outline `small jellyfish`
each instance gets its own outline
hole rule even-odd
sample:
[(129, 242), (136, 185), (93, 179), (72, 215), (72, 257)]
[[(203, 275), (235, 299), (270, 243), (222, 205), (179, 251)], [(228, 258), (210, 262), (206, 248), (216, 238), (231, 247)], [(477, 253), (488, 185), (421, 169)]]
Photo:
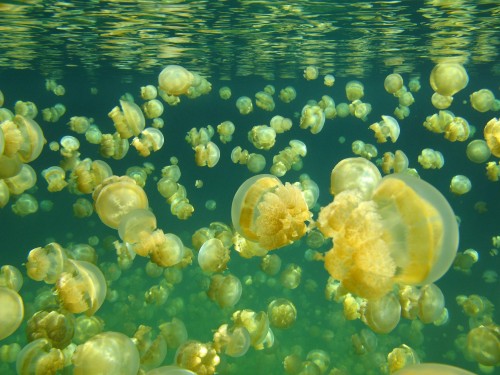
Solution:
[(467, 86), (469, 79), (468, 75), (464, 67), (459, 63), (443, 62), (436, 65), (431, 72), (430, 77), (430, 83), (433, 90), (443, 96), (452, 96)]
[(216, 238), (212, 238), (203, 243), (198, 253), (198, 262), (202, 270), (206, 272), (220, 272), (226, 269), (228, 261), (230, 260), (229, 249), (225, 247), (221, 240)]
[(466, 152), (467, 158), (471, 161), (475, 163), (481, 164), (487, 161), (491, 157), (491, 152), (486, 142), (487, 141), (477, 139), (472, 141), (467, 145)]
[(0, 310), (0, 341), (8, 337), (17, 330), (23, 320), (24, 314), (24, 305), (21, 296), (14, 290), (4, 286), (0, 286), (0, 306), (3, 306)]
[(268, 306), (268, 314), (270, 325), (276, 328), (285, 329), (291, 327), (295, 322), (297, 318), (297, 311), (294, 304), (290, 301), (281, 297), (270, 302)]
[(189, 88), (193, 85), (194, 81), (194, 75), (189, 71), (183, 67), (178, 65), (167, 65), (161, 72), (158, 77), (159, 85), (160, 89), (164, 91), (166, 94), (171, 95), (177, 96), (188, 93)]
[(375, 132), (375, 137), (379, 143), (385, 143), (389, 137), (392, 143), (396, 142), (399, 136), (400, 132), (400, 128), (399, 124), (396, 119), (390, 116), (382, 115), (382, 121), (371, 125), (368, 127)]
[(450, 187), (450, 191), (455, 194), (458, 195), (462, 195), (468, 193), (471, 189), (472, 185), (470, 180), (467, 176), (461, 175), (455, 175), (451, 180)]

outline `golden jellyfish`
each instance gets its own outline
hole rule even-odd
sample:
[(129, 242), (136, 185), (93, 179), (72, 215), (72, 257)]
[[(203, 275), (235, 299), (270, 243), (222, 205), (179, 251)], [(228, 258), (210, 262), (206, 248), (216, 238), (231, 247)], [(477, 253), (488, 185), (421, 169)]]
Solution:
[(232, 307), (236, 305), (240, 299), (242, 291), (242, 286), (240, 280), (235, 276), (231, 274), (224, 275), (216, 274), (211, 277), (210, 285), (207, 294), (209, 298), (217, 303), (221, 308)]
[(441, 317), (445, 308), (445, 303), (444, 296), (442, 292), (439, 287), (434, 284), (429, 284), (422, 287), (420, 291), (420, 296), (418, 300), (418, 318), (425, 324), (429, 324), (438, 321)]
[(87, 130), (85, 133), (85, 137), (88, 142), (92, 144), (100, 144), (102, 141), (102, 137), (103, 135), (101, 131), (98, 126), (94, 125), (91, 125)]
[(276, 131), (272, 127), (265, 125), (257, 125), (252, 127), (252, 129), (248, 133), (248, 140), (258, 149), (269, 150), (274, 146), (276, 138)]
[(239, 110), (240, 114), (245, 115), (250, 114), (253, 110), (253, 106), (252, 101), (249, 97), (245, 96), (242, 96), (237, 99), (236, 104), (237, 109)]
[(400, 128), (399, 124), (396, 119), (390, 116), (382, 115), (382, 121), (371, 125), (370, 124), (369, 128), (374, 131), (375, 139), (376, 137), (378, 143), (385, 143), (389, 137), (392, 143), (396, 142), (399, 136), (400, 132)]
[(390, 94), (396, 94), (403, 86), (403, 79), (400, 74), (395, 73), (391, 74), (390, 74), (385, 78), (384, 83), (384, 87), (386, 91)]
[(229, 100), (231, 97), (232, 93), (230, 88), (226, 86), (224, 86), (219, 89), (219, 95), (221, 99), (225, 100)]
[(346, 158), (339, 162), (332, 170), (330, 180), (330, 193), (334, 196), (342, 192), (342, 191), (355, 189), (362, 193), (363, 196), (368, 197), (372, 195), (373, 191), (380, 181), (382, 177), (377, 167), (369, 161), (363, 158)]
[(279, 179), (271, 175), (256, 175), (245, 181), (238, 189), (233, 199), (231, 211), (232, 222), (236, 230), (248, 240), (257, 242), (266, 249), (271, 250), (287, 245), (301, 238), (307, 231), (306, 222), (310, 220), (311, 216), (304, 198), (300, 189), (288, 183), (282, 184)]
[(55, 311), (49, 311), (42, 310), (35, 313), (27, 322), (26, 333), (29, 342), (38, 339), (47, 339), (52, 346), (59, 349), (63, 349), (70, 344), (73, 338), (74, 332), (75, 319), (73, 314)]
[(405, 344), (403, 344), (400, 346), (395, 348), (388, 354), (387, 359), (389, 369), (389, 373), (392, 374), (398, 370), (413, 364), (420, 363), (420, 360), (416, 352), (412, 348)]
[(201, 269), (205, 272), (220, 272), (225, 270), (230, 259), (229, 253), (229, 249), (222, 243), (222, 241), (216, 238), (212, 238), (203, 243), (198, 253), (198, 262)]
[(302, 277), (302, 268), (298, 265), (293, 263), (289, 263), (283, 270), (280, 275), (280, 283), (284, 288), (289, 289), (296, 289), (300, 284)]
[(87, 131), (90, 126), (90, 122), (88, 118), (83, 116), (73, 116), (68, 123), (69, 126), (71, 130), (79, 134), (83, 134)]
[(333, 75), (329, 74), (328, 74), (324, 76), (324, 85), (328, 87), (332, 87), (334, 85), (335, 81), (335, 77)]
[(418, 364), (412, 364), (401, 369), (393, 373), (392, 375), (476, 375), (473, 373), (453, 366), (441, 364), (433, 363), (422, 363)]
[(74, 366), (74, 375), (136, 375), (140, 367), (140, 359), (139, 352), (134, 343), (130, 338), (121, 333), (108, 331), (96, 335), (77, 347), (72, 357), (72, 362)]
[(461, 64), (455, 63), (438, 63), (432, 70), (430, 76), (430, 84), (433, 90), (443, 96), (452, 96), (466, 87), (468, 83), (469, 79), (468, 75), (465, 69)]
[(20, 115), (31, 119), (34, 119), (38, 113), (38, 109), (35, 103), (34, 103), (30, 101), (26, 101), (26, 102), (19, 100), (20, 101), (16, 101), (14, 107), (14, 111), (16, 115)]
[(158, 128), (148, 127), (143, 130), (138, 137), (134, 137), (134, 138), (131, 144), (138, 152), (140, 156), (146, 157), (150, 155), (151, 151), (155, 152), (161, 149), (164, 143), (164, 138), (163, 134)]
[(471, 161), (475, 163), (481, 164), (487, 161), (491, 157), (491, 152), (486, 142), (487, 141), (477, 139), (472, 141), (467, 145), (466, 152), (467, 158)]
[(194, 82), (194, 75), (184, 67), (177, 65), (167, 65), (161, 72), (158, 77), (159, 85), (160, 89), (164, 91), (166, 94), (171, 95), (178, 96), (183, 94), (187, 94)]
[(438, 109), (442, 110), (450, 107), (453, 101), (453, 97), (451, 96), (443, 96), (436, 92), (432, 95), (431, 99), (432, 105), (437, 109)]
[(163, 323), (159, 327), (161, 333), (164, 337), (167, 343), (168, 348), (176, 348), (188, 340), (188, 335), (186, 327), (182, 320), (174, 317), (170, 322)]
[(495, 97), (492, 91), (485, 89), (481, 89), (481, 90), (474, 92), (470, 95), (470, 103), (474, 109), (480, 112), (486, 112), (492, 109), (494, 105), (495, 101)]
[(275, 106), (274, 100), (271, 94), (268, 93), (263, 91), (260, 91), (255, 94), (255, 100), (256, 106), (266, 111), (271, 112), (274, 110)]
[(414, 98), (411, 92), (406, 91), (406, 88), (405, 88), (395, 95), (399, 96), (398, 97), (399, 107), (402, 108), (407, 108), (412, 104), (415, 102)]
[(263, 272), (270, 276), (274, 276), (278, 274), (280, 271), (282, 262), (280, 257), (276, 254), (266, 254), (261, 260), (260, 267)]
[(158, 92), (157, 88), (153, 85), (145, 85), (147, 86), (142, 86), (140, 89), (140, 94), (142, 99), (145, 100), (152, 100), (156, 98), (158, 93)]
[(292, 86), (288, 86), (281, 90), (280, 89), (279, 99), (285, 103), (289, 103), (295, 99), (296, 97), (296, 91)]
[(7, 178), (3, 180), (7, 186), (10, 193), (15, 195), (19, 195), (36, 185), (37, 178), (35, 170), (28, 164), (23, 164), (19, 172), (14, 176)]
[(342, 282), (346, 289), (362, 297), (369, 299), (379, 298), (389, 292), (395, 283), (414, 285), (424, 285), (436, 281), (447, 271), (453, 262), (458, 246), (458, 226), (453, 211), (444, 197), (432, 185), (410, 175), (400, 174), (383, 177), (377, 185), (372, 178), (368, 179), (369, 189), (363, 194), (355, 185), (335, 195), (334, 201), (320, 211), (318, 226), (324, 235), (333, 238), (334, 246), (325, 256), (325, 265), (330, 275)]
[(157, 118), (161, 116), (163, 114), (164, 108), (163, 103), (156, 99), (152, 99), (144, 103), (142, 108), (144, 114), (146, 118), (151, 119)]
[(284, 329), (291, 327), (295, 322), (297, 318), (297, 311), (293, 303), (287, 299), (283, 298), (279, 298), (269, 302), (267, 315), (268, 314), (270, 325), (275, 328)]
[(151, 235), (134, 246), (134, 250), (140, 255), (145, 256), (149, 254), (152, 262), (161, 267), (168, 267), (176, 265), (182, 261), (184, 254), (184, 247), (180, 238), (176, 235), (172, 233), (163, 233), (162, 229), (157, 229)]
[(86, 158), (78, 163), (71, 172), (70, 181), (70, 189), (72, 190), (76, 189), (80, 193), (89, 194), (93, 192), (95, 188), (103, 182), (107, 178), (113, 175), (110, 165), (101, 160), (93, 160)]
[(36, 213), (38, 210), (39, 206), (38, 202), (34, 196), (30, 194), (24, 193), (19, 196), (15, 202), (11, 207), (12, 211), (19, 216), (25, 216)]
[(220, 150), (218, 146), (213, 142), (209, 141), (208, 143), (204, 144), (199, 144), (194, 148), (195, 152), (195, 161), (196, 165), (201, 166), (206, 166), (210, 168), (214, 167), (219, 162), (220, 158)]
[(367, 120), (367, 116), (371, 113), (372, 107), (370, 103), (364, 103), (357, 99), (352, 102), (349, 106), (349, 110), (350, 114), (362, 120), (362, 121), (366, 121)]
[(94, 191), (92, 195), (95, 203), (96, 212), (103, 223), (112, 228), (117, 229), (121, 220), (126, 214), (135, 209), (142, 208), (144, 209), (148, 207), (148, 200), (145, 192), (134, 180), (126, 176), (111, 176), (103, 181)]
[(266, 165), (266, 161), (264, 156), (260, 154), (255, 153), (251, 153), (248, 155), (248, 159), (246, 163), (248, 170), (253, 173), (259, 173), (264, 169)]
[(471, 130), (467, 120), (461, 117), (456, 116), (445, 126), (444, 133), (444, 137), (452, 142), (459, 141), (461, 142), (466, 141), (471, 133)]
[(43, 281), (48, 284), (53, 284), (56, 282), (66, 266), (67, 258), (65, 250), (58, 243), (52, 242), (43, 247), (38, 247), (31, 250), (28, 255), (26, 266), (28, 275), (32, 280), (39, 281)]
[(65, 188), (69, 184), (65, 180), (65, 171), (60, 167), (56, 166), (52, 166), (42, 171), (42, 177), (46, 180), (48, 184), (48, 188), (47, 188), (49, 192), (56, 192), (60, 191)]
[(418, 163), (425, 169), (441, 169), (444, 164), (444, 158), (441, 152), (428, 148), (422, 150), (420, 155), (418, 157)]
[(41, 127), (33, 119), (19, 115), (16, 115), (12, 121), (13, 121), (20, 133), (23, 141), (19, 144), (19, 148), (17, 152), (22, 162), (28, 163), (38, 158), (42, 151), (43, 147), (46, 142)]
[(492, 118), (486, 125), (484, 129), (484, 137), (491, 152), (495, 157), (500, 157), (500, 120), (496, 118)]
[(349, 116), (350, 115), (350, 111), (349, 106), (347, 103), (340, 103), (336, 105), (336, 112), (338, 117), (341, 118), (345, 118)]
[(315, 66), (309, 66), (305, 68), (304, 71), (303, 75), (306, 80), (308, 80), (308, 81), (317, 79), (319, 74), (319, 69)]
[(145, 126), (145, 119), (143, 113), (138, 105), (130, 101), (120, 100), (121, 111), (119, 106), (115, 106), (109, 113), (108, 116), (113, 120), (116, 130), (122, 139), (127, 139), (133, 136), (138, 136), (143, 130)]
[(65, 267), (63, 271), (60, 275), (56, 283), (56, 288), (59, 299), (66, 310), (73, 313), (81, 313), (85, 312), (88, 315), (93, 315), (101, 306), (106, 295), (107, 286), (104, 276), (99, 268), (93, 264), (85, 261), (71, 260), (68, 259)]
[(312, 134), (316, 134), (320, 132), (323, 128), (325, 121), (325, 114), (323, 110), (320, 106), (316, 105), (312, 105), (306, 104), (302, 109), (300, 121), (299, 125), (301, 129), (309, 129)]
[(496, 325), (492, 324), (490, 325), (481, 325), (471, 330), (467, 336), (467, 350), (478, 363), (485, 366), (500, 366), (500, 328)]
[(155, 337), (153, 335), (152, 328), (141, 324), (136, 331), (132, 339), (135, 345), (139, 350), (141, 369), (146, 371), (158, 367), (164, 361), (167, 354), (167, 345), (163, 335), (159, 334)]
[(450, 191), (455, 194), (458, 195), (462, 195), (468, 193), (471, 189), (472, 185), (470, 180), (467, 176), (461, 175), (455, 175), (451, 180), (450, 187)]
[(123, 241), (133, 244), (141, 241), (145, 237), (149, 236), (156, 229), (157, 225), (156, 217), (150, 210), (142, 208), (132, 210), (125, 215), (124, 215), (120, 221), (118, 228), (118, 233), (120, 238)]
[(346, 95), (347, 99), (352, 102), (361, 99), (364, 95), (364, 86), (361, 82), (354, 80), (348, 82), (345, 87)]
[(214, 334), (214, 338), (213, 342), (214, 348), (218, 353), (223, 353), (231, 357), (240, 357), (247, 353), (250, 346), (250, 336), (247, 329), (241, 326), (235, 327), (230, 327), (226, 324), (222, 324)]
[(225, 121), (216, 126), (217, 132), (222, 143), (227, 143), (231, 141), (232, 139), (233, 134), (235, 130), (235, 126), (233, 122), (229, 121)]
[(5, 265), (0, 268), (0, 287), (7, 287), (17, 292), (21, 289), (23, 282), (23, 277), (20, 271), (16, 267), (9, 265)]
[(59, 349), (53, 348), (48, 339), (40, 338), (29, 343), (21, 350), (17, 358), (16, 365), (17, 374), (23, 375), (36, 374), (55, 374), (64, 368), (65, 364), (65, 358), (63, 352)]
[(191, 370), (197, 374), (211, 375), (216, 372), (216, 368), (220, 362), (220, 358), (217, 353), (212, 344), (210, 343), (205, 344), (194, 340), (189, 340), (182, 344), (177, 350), (175, 357), (175, 363), (181, 367), (186, 369)]
[(265, 341), (269, 331), (270, 331), (269, 319), (266, 313), (262, 311), (258, 313), (252, 310), (247, 309), (235, 311), (232, 315), (232, 319), (235, 327), (244, 327), (249, 331), (251, 344), (255, 348), (257, 348)]
[(395, 294), (389, 293), (380, 298), (374, 299), (369, 299), (366, 304), (362, 309), (361, 318), (365, 324), (366, 324), (375, 332), (385, 334), (391, 332), (396, 327), (399, 322), (401, 314), (401, 306), (399, 301)]
[(0, 310), (0, 341), (8, 337), (17, 330), (23, 320), (24, 314), (24, 305), (21, 296), (14, 290), (4, 286), (0, 286), (0, 306), (3, 306)]

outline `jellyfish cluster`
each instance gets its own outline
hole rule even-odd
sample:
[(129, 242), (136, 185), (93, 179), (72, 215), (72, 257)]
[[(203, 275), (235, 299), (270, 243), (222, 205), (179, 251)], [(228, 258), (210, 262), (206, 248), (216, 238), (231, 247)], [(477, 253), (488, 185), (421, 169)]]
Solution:
[[(277, 87), (269, 83), (255, 91), (223, 81), (212, 94), (212, 82), (194, 69), (175, 64), (164, 66), (156, 80), (115, 98), (113, 107), (102, 112), (72, 113), (71, 104), (60, 103), (73, 89), (47, 77), (45, 88), (59, 102), (39, 111), (36, 102), (18, 100), (0, 92), (0, 215), (15, 222), (32, 219), (65, 221), (62, 211), (79, 224), (71, 233), (44, 233), (30, 249), (8, 244), (5, 248), (22, 254), (22, 263), (0, 265), (0, 373), (35, 374), (197, 375), (262, 373), (299, 375), (388, 374), (450, 374), (495, 373), (500, 367), (500, 327), (495, 312), (495, 299), (469, 280), (474, 278), (498, 288), (498, 275), (491, 265), (500, 250), (500, 233), (488, 237), (489, 252), (469, 244), (471, 233), (460, 223), (466, 201), (477, 215), (487, 215), (491, 201), (470, 201), (478, 168), (487, 184), (500, 180), (500, 104), (492, 88), (472, 88), (462, 103), (470, 78), (463, 63), (439, 60), (428, 74), (432, 93), (426, 97), (419, 77), (394, 69), (376, 89), (358, 79), (345, 79), (312, 64), (303, 68), (303, 86), (314, 85), (314, 98), (306, 97), (297, 83)], [(445, 162), (449, 147), (456, 147), (467, 166), (460, 170), (454, 162)], [(394, 110), (382, 109), (374, 96), (380, 93), (396, 103)], [(450, 288), (448, 278), (468, 286), (462, 290)], [(210, 123), (202, 115), (215, 109), (217, 119)], [(432, 140), (415, 144), (413, 131)], [(482, 124), (463, 108), (488, 118)]]

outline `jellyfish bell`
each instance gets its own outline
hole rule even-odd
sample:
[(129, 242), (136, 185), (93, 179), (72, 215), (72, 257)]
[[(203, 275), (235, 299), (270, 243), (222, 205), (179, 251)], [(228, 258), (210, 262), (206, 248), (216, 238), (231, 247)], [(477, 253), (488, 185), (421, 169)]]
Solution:
[(183, 67), (178, 65), (167, 65), (161, 72), (158, 77), (160, 90), (163, 90), (166, 94), (171, 95), (177, 96), (188, 93), (189, 88), (193, 85), (195, 76), (189, 71)]
[(364, 158), (347, 158), (338, 163), (333, 169), (331, 175), (330, 194), (335, 195), (345, 190), (355, 189), (361, 192), (363, 196), (370, 196), (382, 177), (380, 172), (374, 164)]
[(465, 69), (461, 64), (448, 62), (443, 62), (436, 65), (431, 72), (430, 77), (430, 83), (433, 90), (443, 96), (452, 96), (466, 87), (468, 83), (469, 79), (468, 75)]
[(127, 176), (112, 176), (105, 179), (94, 191), (92, 195), (95, 203), (96, 212), (103, 223), (114, 229), (118, 229), (121, 219), (132, 210), (140, 208), (144, 209), (148, 207), (148, 200), (145, 192), (133, 179)]
[(387, 92), (391, 94), (396, 94), (403, 86), (403, 79), (400, 74), (394, 73), (393, 74), (389, 74), (385, 79), (384, 83), (384, 87)]
[(8, 337), (17, 330), (23, 320), (24, 314), (24, 305), (21, 296), (14, 290), (8, 287), (0, 286), (0, 306), (3, 306), (0, 310), (0, 341)]
[[(398, 268), (395, 280), (401, 284), (422, 285), (433, 283), (445, 274), (452, 264), (457, 251), (459, 238), (458, 225), (453, 210), (442, 194), (430, 184), (422, 180), (406, 174), (396, 174), (384, 177), (374, 193), (373, 199), (377, 206), (383, 222), (384, 236), (391, 239), (389, 243), (390, 252)], [(396, 217), (400, 219), (397, 223), (392, 222)], [(402, 245), (400, 238), (406, 239)]]
[(433, 363), (421, 363), (419, 364), (413, 364), (405, 367), (393, 373), (393, 375), (475, 375), (475, 374), (466, 370), (456, 367), (448, 365)]
[(225, 270), (228, 262), (230, 258), (229, 255), (229, 249), (225, 247), (221, 240), (216, 238), (212, 238), (203, 243), (198, 253), (198, 262), (202, 270), (206, 272), (219, 272)]
[(156, 229), (157, 223), (155, 215), (150, 210), (143, 208), (139, 208), (130, 211), (122, 217), (119, 223), (118, 230), (119, 237), (124, 241), (132, 244), (140, 241), (144, 237), (151, 234)]
[(197, 374), (189, 370), (176, 366), (171, 365), (173, 366), (164, 366), (153, 369), (147, 372), (146, 375), (195, 375)]
[(74, 375), (81, 375), (92, 374), (99, 375), (136, 375), (140, 367), (140, 357), (139, 352), (133, 341), (128, 337), (121, 333), (108, 331), (95, 335), (83, 344), (77, 347), (72, 357), (72, 362), (74, 366)]

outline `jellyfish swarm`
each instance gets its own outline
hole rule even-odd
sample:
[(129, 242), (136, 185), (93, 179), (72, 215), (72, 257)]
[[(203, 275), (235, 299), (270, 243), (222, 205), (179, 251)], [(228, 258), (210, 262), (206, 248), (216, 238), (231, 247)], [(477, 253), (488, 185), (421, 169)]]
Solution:
[(366, 175), (360, 172), (364, 165), (368, 171), (368, 175), (373, 176), (373, 164), (367, 161), (360, 162), (359, 158), (351, 158), (340, 162), (332, 172), (332, 186), (338, 186), (335, 176), (350, 177), (341, 170), (349, 170), (352, 163), (358, 164), (356, 173), (351, 174), (352, 181), (341, 183), (346, 189), (332, 188), (335, 193), (334, 201), (325, 207), (320, 212), (317, 224), (323, 235), (333, 238), (334, 246), (325, 256), (325, 266), (332, 277), (340, 281), (351, 292), (368, 299), (380, 298), (392, 290), (394, 284), (415, 285), (424, 285), (436, 281), (448, 270), (454, 259), (458, 245), (458, 227), (453, 211), (444, 197), (433, 187), (424, 181), (409, 175), (395, 174), (379, 179), (371, 176), (368, 189)]

